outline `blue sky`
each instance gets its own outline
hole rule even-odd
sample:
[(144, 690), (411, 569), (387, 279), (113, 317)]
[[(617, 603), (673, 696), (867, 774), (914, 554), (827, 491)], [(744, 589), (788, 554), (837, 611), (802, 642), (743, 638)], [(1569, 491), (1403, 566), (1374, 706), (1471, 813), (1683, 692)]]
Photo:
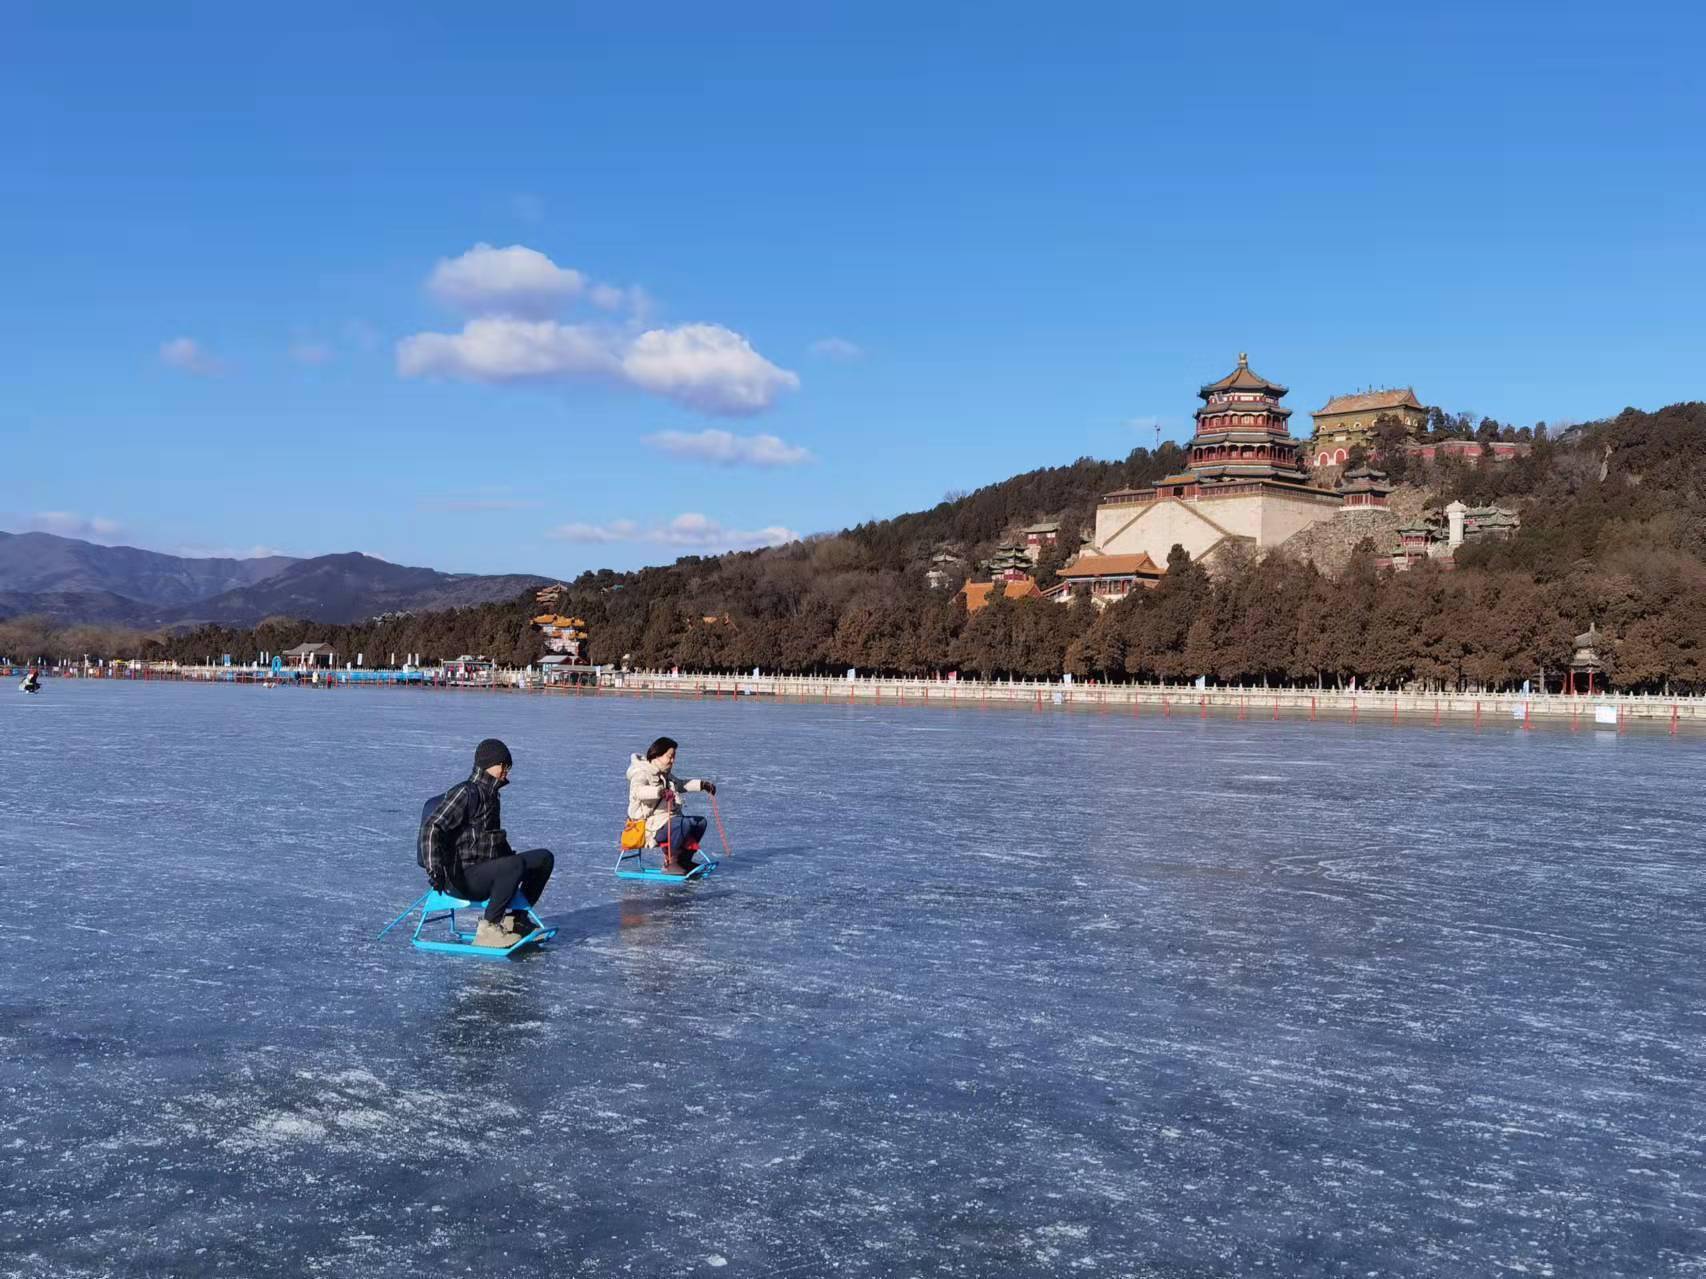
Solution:
[(1413, 384), (1424, 400), (1520, 423), (1585, 418), (1706, 395), (1706, 103), (1694, 65), (1706, 27), (1699, 5), (649, 5), (60, 5), (10, 5), (0, 46), (0, 279), (1, 528), (38, 527), (177, 552), (352, 551), (451, 570), (552, 573), (636, 565), (894, 514), (1021, 470), (1183, 435), (1200, 386), (1249, 351), (1254, 368), (1289, 385), (1298, 434), (1328, 395), (1372, 385)]

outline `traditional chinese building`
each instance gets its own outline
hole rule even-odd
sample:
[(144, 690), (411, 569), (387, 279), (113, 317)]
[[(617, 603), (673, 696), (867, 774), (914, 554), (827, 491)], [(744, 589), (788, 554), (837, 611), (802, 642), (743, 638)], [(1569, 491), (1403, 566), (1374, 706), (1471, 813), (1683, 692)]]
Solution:
[(1180, 545), (1196, 560), (1211, 556), (1228, 544), (1239, 541), (1263, 549), (1276, 546), (1300, 530), (1335, 515), (1343, 503), (1340, 493), (1311, 484), (1296, 441), (1287, 433), (1290, 410), (1280, 404), (1288, 389), (1255, 373), (1242, 353), (1235, 371), (1198, 390), (1204, 405), (1196, 411), (1196, 430), (1189, 447), (1187, 470), (1158, 481), (1153, 488), (1121, 490), (1107, 494), (1097, 509), (1094, 539), (1086, 555), (1147, 555), (1154, 564), (1164, 565), (1173, 545)]
[(932, 556), (929, 567), (925, 573), (926, 584), (932, 589), (944, 589), (953, 579), (965, 577), (965, 559), (960, 555), (948, 550), (940, 550)]
[(333, 667), (336, 663), (336, 654), (333, 646), (322, 642), (308, 642), (287, 650), (281, 655), (284, 660), (284, 665), (293, 669), (310, 669), (318, 666)]
[(1594, 624), (1590, 623), (1589, 631), (1576, 636), (1574, 640), (1574, 649), (1570, 665), (1570, 693), (1594, 694), (1596, 677), (1603, 681), (1604, 665), (1598, 651), (1602, 637)]
[(1473, 466), (1485, 461), (1500, 463), (1508, 462), (1527, 455), (1532, 451), (1532, 443), (1523, 441), (1483, 441), (1467, 439), (1447, 439), (1429, 443), (1407, 442), (1405, 450), (1412, 460), (1428, 463), (1450, 459), (1458, 460)]
[(1086, 597), (1099, 606), (1110, 604), (1138, 589), (1153, 589), (1165, 574), (1165, 569), (1155, 564), (1147, 554), (1123, 555), (1105, 555), (1087, 553), (1079, 555), (1058, 571), (1064, 589), (1054, 588), (1044, 594), (1063, 603)]
[(1364, 463), (1346, 470), (1336, 486), (1342, 501), (1341, 513), (1372, 509), (1386, 510), (1391, 486), (1386, 473)]
[(1495, 506), (1471, 507), (1460, 501), (1453, 501), (1440, 513), (1425, 514), (1422, 519), (1398, 528), (1398, 544), (1390, 551), (1392, 567), (1401, 572), (1422, 559), (1441, 559), (1444, 567), (1451, 568), (1456, 549), (1465, 543), (1487, 539), (1507, 540), (1520, 530), (1520, 515), (1514, 510)]
[(1044, 548), (1056, 542), (1060, 531), (1060, 523), (1056, 521), (1038, 523), (1025, 528), (1022, 533), (1025, 548), (1032, 564), (1037, 563)]
[(1408, 436), (1413, 437), (1426, 428), (1427, 408), (1419, 402), (1412, 388), (1377, 390), (1334, 397), (1312, 415), (1314, 427), (1308, 452), (1317, 467), (1341, 465), (1347, 461), (1349, 450), (1360, 445), (1366, 451), (1373, 450), (1375, 425), (1381, 418), (1392, 418), (1402, 423)]
[(1002, 544), (984, 565), (994, 579), (1012, 581), (1028, 578), (1034, 559), (1023, 546), (1014, 544)]
[(534, 617), (531, 622), (544, 636), (547, 649), (551, 653), (566, 656), (577, 662), (582, 659), (585, 644), (588, 637), (584, 620), (577, 617), (568, 617), (549, 612)]
[[(1518, 511), (1495, 506), (1481, 507), (1461, 507), (1461, 530), (1454, 544), (1482, 539), (1509, 540), (1522, 527)], [(1461, 506), (1459, 502), (1447, 507), (1448, 519), (1452, 513), (1452, 506)]]
[[(959, 593), (964, 599), (968, 613), (978, 611), (989, 603), (997, 582), (966, 582)], [(1034, 579), (1027, 576), (1014, 580), (999, 581), (1004, 597), (1011, 600), (1038, 597), (1042, 594)]]
[(1390, 553), (1391, 567), (1396, 571), (1406, 571), (1415, 564), (1433, 558), (1444, 558), (1449, 567), (1450, 548), (1447, 543), (1443, 524), (1436, 515), (1432, 520), (1425, 517), (1400, 527), (1397, 531), (1398, 541)]

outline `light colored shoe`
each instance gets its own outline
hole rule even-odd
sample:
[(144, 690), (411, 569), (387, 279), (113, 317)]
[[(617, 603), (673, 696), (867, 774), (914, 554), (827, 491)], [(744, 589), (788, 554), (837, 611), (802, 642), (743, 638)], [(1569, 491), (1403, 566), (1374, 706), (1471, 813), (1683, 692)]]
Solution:
[(520, 939), (500, 924), (495, 924), (482, 918), (478, 924), (472, 944), (477, 947), (487, 948), (508, 949)]

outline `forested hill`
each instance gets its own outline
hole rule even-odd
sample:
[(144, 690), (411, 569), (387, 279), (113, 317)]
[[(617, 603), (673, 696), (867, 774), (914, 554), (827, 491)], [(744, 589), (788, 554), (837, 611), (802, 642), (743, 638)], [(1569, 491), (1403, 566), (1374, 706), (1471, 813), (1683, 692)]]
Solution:
[(1007, 535), (1026, 523), (1059, 517), (1063, 531), (1089, 531), (1093, 526), (1095, 509), (1103, 493), (1122, 488), (1145, 486), (1186, 466), (1186, 451), (1169, 441), (1154, 452), (1140, 447), (1119, 462), (1082, 458), (1068, 466), (1034, 470), (965, 494), (951, 495), (932, 509), (856, 526), (844, 534), (864, 551), (872, 568), (891, 570), (925, 566), (935, 548), (946, 546), (962, 550), (981, 560)]
[[(1506, 685), (1543, 677), (1554, 684), (1569, 658), (1572, 636), (1594, 622), (1607, 634), (1615, 681), (1624, 688), (1706, 688), (1706, 404), (1691, 402), (1575, 427), (1555, 441), (1537, 430), (1531, 455), (1505, 464), (1419, 466), (1401, 456), (1383, 460), (1395, 479), (1426, 490), (1429, 504), (1498, 502), (1521, 510), (1523, 529), (1513, 541), (1464, 547), (1452, 573), (1431, 564), (1397, 575), (1378, 573), (1372, 545), (1331, 578), (1283, 553), (1229, 565), (1213, 578), (1177, 555), (1163, 584), (1103, 612), (1030, 601), (1000, 602), (968, 619), (953, 590), (929, 590), (923, 577), (933, 555), (944, 549), (974, 563), (1028, 522), (1059, 517), (1065, 543), (1042, 569), (1071, 553), (1104, 491), (1153, 481), (1185, 461), (1177, 446), (1027, 473), (918, 512), (778, 548), (673, 563), (635, 572), (592, 571), (575, 580), (562, 610), (587, 619), (593, 661), (691, 669), (937, 671), (1150, 678), (1378, 684)], [(524, 662), (540, 651), (527, 625), (531, 594), (517, 601), (348, 627), (310, 626), (278, 620), (252, 632), (214, 629), (151, 644), (150, 651), (190, 658), (280, 649), (312, 637), (373, 658), (412, 651), (438, 658), (468, 651)]]

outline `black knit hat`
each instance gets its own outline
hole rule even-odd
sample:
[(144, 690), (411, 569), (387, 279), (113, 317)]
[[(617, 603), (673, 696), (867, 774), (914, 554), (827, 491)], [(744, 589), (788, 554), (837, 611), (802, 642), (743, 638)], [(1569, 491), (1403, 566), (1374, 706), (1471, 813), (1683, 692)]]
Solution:
[(513, 761), (510, 751), (501, 739), (489, 738), (480, 742), (475, 751), (475, 769), (483, 770), (493, 765), (513, 766)]

